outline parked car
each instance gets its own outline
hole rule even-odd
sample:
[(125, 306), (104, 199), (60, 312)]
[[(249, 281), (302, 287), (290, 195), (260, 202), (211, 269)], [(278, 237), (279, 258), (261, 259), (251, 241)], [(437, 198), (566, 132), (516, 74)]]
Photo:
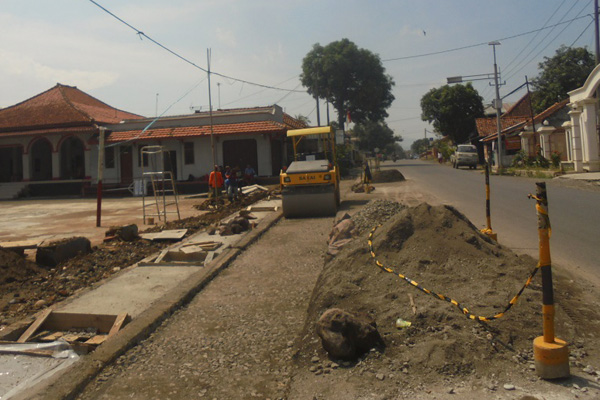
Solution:
[(450, 160), (454, 168), (457, 168), (461, 166), (468, 166), (472, 169), (476, 169), (479, 159), (476, 146), (472, 145), (458, 145), (455, 151), (451, 156)]

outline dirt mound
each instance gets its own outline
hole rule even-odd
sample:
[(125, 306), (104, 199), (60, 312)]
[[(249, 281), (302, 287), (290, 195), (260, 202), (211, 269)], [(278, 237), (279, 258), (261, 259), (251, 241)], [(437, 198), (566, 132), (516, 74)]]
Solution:
[(374, 171), (372, 174), (372, 183), (382, 183), (395, 182), (404, 181), (405, 179), (403, 175), (399, 170), (395, 169), (389, 169), (385, 170)]
[[(542, 334), (541, 299), (541, 277), (537, 276), (515, 305), (504, 317), (487, 324), (467, 319), (458, 308), (416, 289), (394, 274), (385, 272), (376, 266), (369, 252), (367, 232), (346, 246), (333, 260), (326, 264), (313, 292), (298, 362), (310, 364), (310, 357), (316, 353), (325, 356), (314, 332), (315, 323), (324, 311), (333, 307), (370, 314), (376, 321), (379, 331), (387, 346), (382, 356), (368, 354), (361, 362), (368, 371), (369, 365), (386, 376), (395, 372), (418, 374), (420, 381), (439, 381), (449, 376), (500, 374), (504, 371), (530, 372), (532, 339)], [(458, 211), (450, 207), (422, 204), (395, 214), (375, 232), (373, 240), (375, 256), (385, 265), (417, 282), (426, 288), (454, 299), (475, 314), (488, 317), (503, 311), (511, 299), (519, 290), (537, 263), (530, 257), (517, 255), (483, 235)], [(579, 334), (577, 345), (583, 348), (586, 331), (597, 327), (574, 327), (573, 320), (558, 308), (556, 322), (557, 336), (572, 342)], [(554, 286), (557, 292), (582, 292), (570, 284), (557, 279)], [(564, 295), (563, 310), (579, 308), (583, 302)], [(398, 329), (395, 325), (398, 318), (412, 322), (412, 327)], [(598, 318), (592, 306), (588, 306), (588, 318)], [(584, 357), (585, 351), (575, 348), (571, 353)], [(386, 365), (377, 362), (377, 357), (385, 357)], [(521, 365), (515, 369), (515, 360)]]
[(40, 267), (35, 263), (28, 260), (24, 257), (12, 251), (0, 248), (0, 279), (2, 283), (9, 284), (15, 282), (17, 283), (25, 280), (32, 276), (42, 275), (46, 275), (46, 270)]

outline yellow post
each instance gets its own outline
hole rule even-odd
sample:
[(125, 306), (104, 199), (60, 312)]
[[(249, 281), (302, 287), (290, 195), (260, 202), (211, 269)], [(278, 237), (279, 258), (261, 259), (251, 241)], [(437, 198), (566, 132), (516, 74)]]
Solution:
[(489, 172), (489, 165), (487, 162), (485, 165), (485, 174), (486, 196), (486, 217), (487, 227), (481, 230), (481, 232), (491, 238), (492, 240), (497, 241), (497, 234), (493, 232), (491, 225), (491, 220), (490, 199), (490, 195)]
[(536, 372), (542, 379), (551, 379), (564, 378), (570, 376), (568, 344), (564, 341), (555, 337), (554, 326), (554, 319), (555, 311), (554, 306), (550, 250), (549, 241), (551, 229), (548, 212), (548, 204), (545, 182), (537, 182), (536, 187), (536, 208), (538, 220), (539, 254), (539, 268), (541, 269), (543, 298), (542, 312), (543, 316), (543, 335), (534, 339), (533, 343)]

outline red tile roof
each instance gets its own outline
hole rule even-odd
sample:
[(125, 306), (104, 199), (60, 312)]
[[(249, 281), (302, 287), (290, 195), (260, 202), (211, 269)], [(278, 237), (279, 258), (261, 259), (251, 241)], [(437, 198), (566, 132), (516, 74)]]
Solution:
[[(176, 127), (167, 128), (150, 129), (142, 134), (142, 130), (118, 131), (112, 132), (107, 139), (108, 142), (120, 142), (130, 140), (149, 140), (173, 138), (184, 138), (206, 136), (211, 134), (210, 124), (202, 126)], [(275, 133), (284, 134), (288, 128), (282, 124), (274, 121), (258, 121), (252, 122), (213, 125), (213, 133), (216, 135), (241, 134), (270, 133)]]
[[(479, 136), (483, 136), (484, 137), (497, 132), (497, 125), (496, 117), (490, 118), (476, 118), (476, 125)], [(500, 118), (501, 124), (501, 130), (504, 130), (510, 127), (518, 124), (527, 120), (527, 117), (507, 117), (505, 118)]]
[(142, 117), (138, 115), (122, 111), (112, 107), (83, 92), (75, 87), (58, 84), (56, 86), (46, 91), (20, 103), (0, 110), (0, 132), (15, 131), (26, 131), (34, 129), (49, 128), (64, 126), (75, 126), (112, 123), (117, 123), (125, 119), (137, 119)]

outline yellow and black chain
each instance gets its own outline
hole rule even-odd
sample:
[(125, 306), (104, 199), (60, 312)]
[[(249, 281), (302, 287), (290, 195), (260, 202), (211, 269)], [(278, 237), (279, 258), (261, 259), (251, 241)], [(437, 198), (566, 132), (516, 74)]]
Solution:
[(503, 311), (493, 316), (488, 317), (478, 316), (471, 313), (467, 308), (463, 306), (455, 300), (446, 296), (425, 288), (415, 281), (402, 274), (396, 272), (392, 269), (383, 265), (376, 257), (373, 247), (373, 237), (378, 226), (373, 228), (369, 235), (368, 242), (370, 253), (376, 264), (379, 268), (386, 272), (396, 275), (419, 290), (438, 299), (447, 301), (457, 307), (468, 319), (483, 321), (489, 321), (501, 318), (515, 304), (525, 288), (527, 288), (540, 267), (539, 263), (532, 272), (531, 272), (524, 285), (514, 297), (510, 301)]

